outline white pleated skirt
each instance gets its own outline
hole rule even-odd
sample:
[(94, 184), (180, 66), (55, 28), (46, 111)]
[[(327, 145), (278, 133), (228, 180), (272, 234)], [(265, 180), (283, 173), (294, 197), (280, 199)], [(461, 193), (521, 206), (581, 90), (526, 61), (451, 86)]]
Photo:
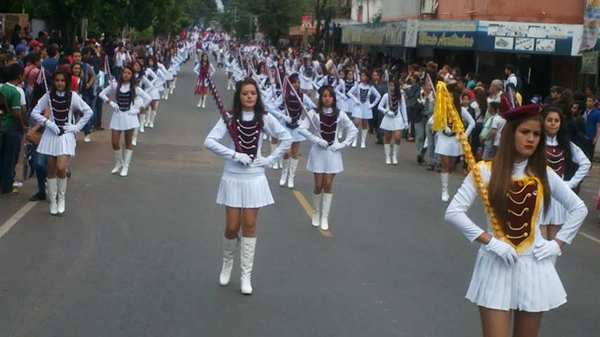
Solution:
[(338, 101), (338, 105), (341, 111), (345, 112), (348, 116), (352, 115), (354, 109), (355, 103), (352, 99), (342, 96), (344, 97), (339, 100)]
[(439, 131), (437, 138), (435, 146), (435, 153), (441, 155), (453, 157), (457, 157), (463, 155), (463, 150), (460, 144), (455, 136), (450, 137), (446, 135)]
[(307, 163), (306, 167), (309, 172), (316, 173), (335, 174), (343, 172), (344, 168), (343, 164), (342, 155), (340, 151), (334, 152), (315, 144), (313, 144), (311, 148), (308, 156)]
[(148, 93), (153, 101), (158, 100), (160, 100), (161, 96), (160, 95), (160, 91), (158, 87), (153, 87)]
[(220, 182), (216, 202), (217, 204), (236, 208), (259, 208), (273, 204), (274, 202), (268, 182), (264, 173), (235, 173), (225, 171)]
[(516, 310), (530, 312), (543, 312), (559, 307), (566, 302), (566, 293), (552, 260), (548, 258), (540, 261), (536, 260), (533, 255), (521, 255), (515, 265), (508, 266), (495, 254), (487, 251), (482, 246), (478, 253), (471, 281), (466, 296), (468, 300), (479, 306), (491, 309), (502, 310)]
[(386, 115), (383, 118), (380, 124), (380, 129), (387, 131), (392, 131), (403, 130), (408, 128), (407, 124), (404, 122), (400, 114), (400, 112), (398, 115), (394, 117)]
[(368, 119), (372, 119), (373, 117), (372, 109), (370, 108), (368, 103), (363, 103), (359, 104), (354, 104), (352, 116), (353, 118)]
[(541, 223), (543, 225), (560, 225), (564, 224), (567, 214), (567, 212), (563, 206), (559, 202), (552, 198), (547, 212), (543, 216)]
[(110, 129), (115, 130), (122, 131), (134, 129), (140, 127), (138, 116), (137, 114), (131, 114), (127, 112), (120, 112), (122, 111), (117, 112), (113, 111), (111, 118), (110, 125)]
[(46, 127), (42, 136), (40, 143), (37, 148), (38, 153), (47, 155), (52, 156), (62, 156), (66, 155), (71, 156), (75, 156), (76, 143), (76, 139), (74, 133), (66, 133), (60, 136), (57, 135), (47, 128)]

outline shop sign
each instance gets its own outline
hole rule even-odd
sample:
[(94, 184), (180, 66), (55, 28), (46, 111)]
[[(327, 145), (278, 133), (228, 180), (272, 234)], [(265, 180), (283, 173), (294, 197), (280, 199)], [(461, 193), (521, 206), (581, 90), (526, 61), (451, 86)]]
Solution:
[(418, 46), (423, 47), (446, 48), (472, 49), (475, 44), (475, 37), (474, 33), (468, 32), (418, 32)]
[(489, 51), (498, 51), (546, 54), (571, 55), (578, 55), (578, 50), (582, 34), (582, 29), (581, 25), (548, 24), (493, 21), (480, 21), (478, 28), (480, 35), (480, 39), (478, 42), (478, 49)]

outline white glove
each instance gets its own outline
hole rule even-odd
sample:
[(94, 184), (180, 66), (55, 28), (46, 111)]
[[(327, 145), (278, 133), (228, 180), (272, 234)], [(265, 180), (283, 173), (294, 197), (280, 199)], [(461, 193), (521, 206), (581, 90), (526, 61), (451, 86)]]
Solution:
[(45, 124), (43, 125), (57, 135), (61, 134), (60, 133), (60, 129), (55, 123), (50, 120), (46, 120)]
[(248, 155), (244, 153), (235, 152), (233, 156), (233, 160), (245, 166), (250, 165), (248, 164), (252, 163), (252, 158)]
[(120, 110), (120, 109), (119, 105), (115, 102), (114, 101), (110, 101), (109, 104), (114, 110)]
[(292, 118), (286, 115), (284, 115), (283, 118), (284, 122), (288, 123), (289, 124), (293, 123), (292, 122)]
[(539, 261), (548, 258), (561, 256), (562, 252), (560, 247), (556, 240), (542, 240), (536, 244), (533, 253), (534, 257)]
[(336, 152), (346, 147), (346, 144), (337, 142), (328, 147), (329, 150), (333, 152)]
[(444, 130), (444, 133), (449, 134), (451, 134), (452, 133), (452, 129), (450, 127), (446, 126)]
[(253, 161), (251, 165), (253, 167), (268, 167), (272, 165), (273, 161), (274, 160), (270, 157), (259, 157)]
[(502, 259), (508, 266), (515, 264), (518, 258), (518, 255), (515, 249), (509, 244), (493, 237), (485, 247), (488, 251), (492, 252)]
[(315, 141), (316, 144), (323, 148), (327, 148), (329, 147), (329, 143), (325, 140), (322, 138), (317, 138)]
[(394, 112), (390, 110), (389, 109), (386, 113), (387, 116), (394, 117)]
[(74, 134), (78, 132), (79, 131), (76, 125), (70, 124), (72, 123), (67, 123), (63, 128), (63, 129), (65, 132), (66, 133), (72, 133)]

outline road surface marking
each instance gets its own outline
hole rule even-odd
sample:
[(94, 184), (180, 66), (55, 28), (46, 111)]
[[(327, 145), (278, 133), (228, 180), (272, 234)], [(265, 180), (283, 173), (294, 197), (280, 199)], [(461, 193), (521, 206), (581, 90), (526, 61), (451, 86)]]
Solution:
[(579, 234), (584, 237), (585, 237), (590, 240), (598, 244), (600, 244), (600, 239), (597, 238), (592, 235), (586, 233), (582, 231), (580, 231)]
[(38, 202), (37, 201), (33, 201), (27, 203), (5, 222), (0, 226), (0, 238), (2, 238), (11, 228), (31, 210)]
[[(312, 215), (313, 215), (315, 211), (310, 204), (303, 194), (299, 191), (293, 189), (293, 193), (297, 200), (305, 211), (309, 218), (310, 219), (312, 220)], [(324, 237), (333, 237), (333, 236), (330, 230), (328, 231), (324, 231), (319, 229), (320, 234)]]

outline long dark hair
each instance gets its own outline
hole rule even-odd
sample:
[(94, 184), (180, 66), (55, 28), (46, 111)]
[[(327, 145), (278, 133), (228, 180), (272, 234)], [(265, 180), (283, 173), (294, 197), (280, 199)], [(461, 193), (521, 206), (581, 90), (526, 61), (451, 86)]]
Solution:
[(328, 92), (333, 98), (332, 108), (336, 117), (336, 121), (339, 113), (339, 111), (337, 107), (337, 99), (335, 93), (335, 91), (333, 87), (329, 85), (324, 85), (319, 89), (318, 94), (319, 92), (319, 97), (317, 111), (320, 116), (323, 112), (324, 107), (323, 100), (323, 93)]
[[(566, 166), (568, 167), (572, 166), (572, 156), (570, 142), (571, 144), (570, 137), (567, 127), (566, 119), (562, 112), (561, 107), (551, 105), (544, 108), (542, 112), (543, 117), (544, 121), (550, 113), (555, 112), (559, 116), (560, 122), (560, 126), (556, 138), (558, 143), (558, 147), (564, 152)], [(568, 168), (566, 171), (570, 171)]]
[(122, 70), (121, 73), (119, 80), (118, 78), (116, 94), (117, 96), (120, 91), (121, 86), (123, 83), (123, 72), (127, 69), (132, 72), (131, 78), (129, 82), (130, 85), (131, 99), (132, 104), (135, 99), (136, 95), (136, 89), (137, 85), (135, 77), (135, 73), (132, 65), (125, 65)]
[(58, 69), (54, 72), (52, 76), (52, 86), (51, 91), (55, 93), (56, 93), (57, 90), (55, 86), (55, 81), (57, 76), (62, 75), (65, 79), (66, 86), (65, 87), (65, 92), (67, 92), (71, 91), (71, 74), (66, 71)]
[(258, 85), (254, 79), (248, 77), (238, 83), (234, 97), (232, 113), (234, 120), (241, 120), (242, 113), (241, 94), (242, 88), (247, 85), (252, 85), (256, 88), (257, 98), (256, 104), (254, 108), (254, 117), (253, 121), (256, 122), (261, 130), (263, 129), (263, 117), (266, 113), (261, 97), (260, 92)]
[[(397, 78), (391, 78), (388, 83), (388, 103), (390, 110), (393, 110), (395, 114), (399, 105), (400, 107), (402, 98), (401, 93), (400, 86), (399, 82)], [(394, 90), (392, 91), (389, 90), (389, 85), (391, 84), (395, 85), (394, 86)], [(392, 99), (393, 97), (395, 100), (394, 102)]]
[(546, 167), (545, 146), (545, 135), (543, 131), (543, 120), (540, 114), (533, 117), (524, 118), (508, 121), (503, 128), (498, 152), (492, 162), (491, 171), (491, 175), (488, 188), (489, 199), (496, 216), (504, 223), (507, 219), (507, 214), (508, 204), (506, 194), (511, 188), (513, 165), (515, 163), (517, 156), (515, 145), (515, 134), (519, 126), (523, 123), (530, 120), (538, 121), (542, 130), (539, 143), (533, 154), (528, 159), (526, 173), (530, 174), (539, 179), (543, 186), (544, 196), (544, 210), (547, 211), (550, 203), (550, 191), (548, 183)]

